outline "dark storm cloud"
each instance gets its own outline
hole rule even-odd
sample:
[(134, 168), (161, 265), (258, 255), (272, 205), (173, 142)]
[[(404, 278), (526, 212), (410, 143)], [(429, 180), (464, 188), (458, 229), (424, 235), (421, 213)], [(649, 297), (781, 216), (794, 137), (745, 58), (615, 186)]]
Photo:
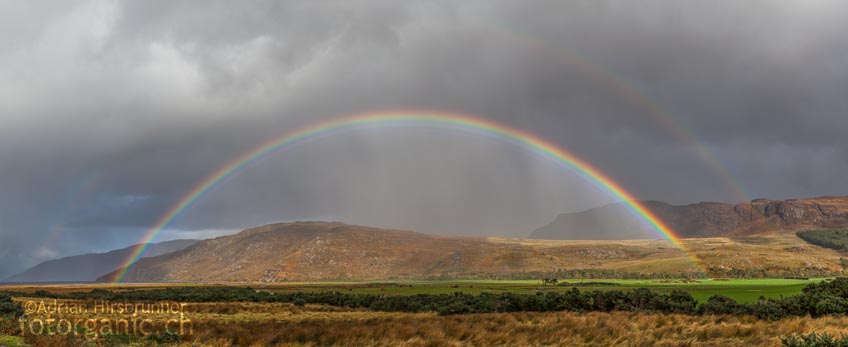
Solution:
[[(680, 142), (681, 130), (697, 136), (751, 195), (778, 198), (848, 193), (842, 174), (848, 170), (845, 130), (848, 125), (848, 46), (842, 36), (848, 31), (848, 6), (835, 1), (682, 1), (459, 2), (315, 1), (50, 1), (0, 4), (0, 263), (0, 278), (44, 258), (131, 244), (199, 180), (251, 147), (297, 126), (340, 115), (386, 109), (433, 109), (476, 114), (539, 134), (587, 159), (642, 198), (684, 203), (705, 200), (734, 201), (737, 195), (689, 143)], [(405, 129), (388, 131), (355, 131), (305, 144), (251, 166), (217, 186), (175, 222), (167, 237), (212, 234), (278, 220), (329, 219), (450, 234), (490, 234), (522, 236), (560, 213), (593, 207), (612, 200), (583, 179), (517, 147), (460, 132)], [(679, 125), (662, 125), (656, 108)], [(627, 96), (635, 91), (657, 108)]]

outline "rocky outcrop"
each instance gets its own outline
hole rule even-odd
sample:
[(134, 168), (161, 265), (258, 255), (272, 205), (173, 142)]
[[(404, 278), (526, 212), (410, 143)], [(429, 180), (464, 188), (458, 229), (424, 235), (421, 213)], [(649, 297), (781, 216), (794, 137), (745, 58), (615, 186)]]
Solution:
[[(743, 236), (781, 230), (798, 230), (820, 228), (835, 228), (848, 226), (848, 197), (825, 196), (816, 198), (781, 200), (758, 199), (734, 205), (722, 203), (708, 202), (678, 206), (656, 201), (648, 201), (643, 203), (681, 237), (700, 237)], [(637, 218), (623, 204), (615, 204), (582, 212), (562, 214), (552, 223), (531, 233), (530, 238), (543, 239), (627, 239), (654, 238), (659, 237), (654, 230)]]
[(828, 196), (824, 197), (805, 199), (794, 199), (782, 201), (775, 201), (763, 199), (758, 199), (748, 203), (737, 204), (737, 209), (744, 212), (740, 214), (748, 219), (749, 223), (755, 224), (765, 222), (778, 228), (790, 230), (814, 228), (836, 228), (848, 226), (848, 197), (836, 197)]

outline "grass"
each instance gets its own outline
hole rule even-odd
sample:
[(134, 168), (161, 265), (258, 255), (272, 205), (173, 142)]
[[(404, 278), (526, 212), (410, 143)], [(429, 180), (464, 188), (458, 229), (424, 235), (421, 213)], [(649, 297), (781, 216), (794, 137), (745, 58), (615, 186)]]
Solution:
[[(440, 316), (434, 313), (379, 312), (321, 305), (296, 305), (284, 303), (225, 302), (221, 303), (191, 303), (187, 309), (187, 315), (194, 323), (194, 334), (175, 346), (401, 346), (552, 346), (556, 345), (585, 346), (780, 346), (780, 337), (814, 332), (836, 334), (848, 325), (848, 317), (792, 317), (774, 321), (761, 320), (751, 316), (700, 316), (623, 312), (521, 312)], [(252, 284), (252, 287), (275, 291), (311, 291), (328, 290), (395, 295), (406, 295), (419, 293), (486, 292), (506, 291), (531, 293), (541, 290), (569, 290), (572, 286), (543, 286), (537, 281), (403, 281), (399, 282), (328, 282), (322, 283)], [(646, 287), (655, 290), (685, 289), (701, 301), (714, 294), (722, 294), (741, 301), (754, 300), (760, 296), (796, 295), (807, 283), (821, 280), (793, 280), (783, 279), (676, 281), (646, 280), (587, 280), (586, 282), (610, 282), (617, 286), (582, 286), (580, 290), (631, 289)], [(79, 345), (55, 336), (28, 336), (26, 342), (33, 347), (70, 347)], [(0, 337), (0, 344), (9, 347), (24, 346), (20, 338)], [(141, 315), (139, 318), (164, 319), (156, 315)], [(53, 291), (70, 291), (68, 287), (51, 287)], [(112, 290), (128, 288), (109, 286)], [(76, 317), (96, 318), (85, 315)]]
[(736, 279), (727, 281), (711, 280), (705, 280), (694, 283), (665, 283), (661, 281), (617, 281), (621, 284), (616, 288), (634, 288), (645, 287), (660, 291), (670, 291), (676, 289), (686, 290), (701, 303), (713, 295), (723, 295), (740, 302), (754, 302), (760, 297), (775, 298), (792, 295), (799, 294), (804, 287), (813, 282), (819, 282), (824, 279), (801, 280), (783, 279)]
[(23, 343), (23, 338), (19, 337), (13, 336), (0, 335), (0, 346), (11, 347), (26, 347), (27, 345)]
[[(239, 346), (405, 346), (409, 347), (442, 346), (662, 346), (781, 346), (780, 338), (797, 334), (819, 333), (838, 334), (848, 323), (848, 317), (794, 317), (773, 321), (760, 320), (751, 316), (699, 316), (621, 312), (602, 313), (552, 312), (524, 312), (441, 316), (431, 313), (372, 312), (315, 305), (300, 307), (288, 304), (262, 303), (205, 303), (193, 305), (188, 314), (194, 323), (194, 335), (187, 337), (176, 346), (228, 347)], [(62, 338), (32, 336), (26, 340), (35, 347), (78, 347)]]
[(677, 315), (645, 314), (620, 312), (606, 313), (586, 313), (558, 312), (554, 313), (514, 313), (441, 316), (414, 314), (404, 314), (363, 319), (334, 319), (332, 313), (325, 318), (293, 321), (284, 320), (257, 322), (242, 324), (200, 323), (195, 341), (202, 344), (212, 341), (240, 341), (239, 345), (285, 346), (556, 346), (780, 346), (779, 337), (813, 331), (837, 331), (848, 322), (847, 318), (833, 317), (816, 319), (794, 318), (770, 322), (748, 317), (716, 316), (698, 317)]

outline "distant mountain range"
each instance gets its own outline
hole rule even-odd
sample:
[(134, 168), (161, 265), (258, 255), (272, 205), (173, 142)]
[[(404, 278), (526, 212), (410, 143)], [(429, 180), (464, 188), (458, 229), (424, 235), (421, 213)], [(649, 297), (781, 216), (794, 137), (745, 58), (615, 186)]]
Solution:
[[(125, 248), (111, 251), (104, 253), (87, 254), (67, 257), (44, 262), (4, 280), (3, 282), (31, 283), (40, 282), (93, 282), (99, 277), (112, 272), (121, 267), (123, 263), (139, 245), (135, 245)], [(180, 250), (196, 243), (200, 240), (174, 240), (149, 245), (141, 257), (152, 257)]]
[[(651, 201), (643, 202), (646, 206), (680, 236), (693, 238), (708, 237), (740, 237), (776, 231), (848, 227), (848, 197), (825, 196), (816, 198), (781, 200), (758, 199), (748, 202), (733, 204), (708, 202), (679, 206), (671, 205), (663, 202)], [(551, 223), (533, 232), (529, 237), (535, 239), (575, 240), (590, 239), (635, 239), (658, 238), (657, 233), (643, 222), (639, 221), (622, 202), (582, 212), (561, 214)]]

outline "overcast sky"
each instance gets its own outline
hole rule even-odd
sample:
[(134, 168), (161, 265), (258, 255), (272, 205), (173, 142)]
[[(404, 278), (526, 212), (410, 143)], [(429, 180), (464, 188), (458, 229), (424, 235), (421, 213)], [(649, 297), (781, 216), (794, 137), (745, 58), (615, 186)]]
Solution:
[[(602, 1), (40, 1), (0, 1), (0, 278), (49, 258), (131, 245), (198, 181), (242, 153), (272, 137), (318, 121), (351, 114), (394, 109), (439, 110), (480, 116), (542, 136), (595, 165), (638, 197), (675, 203), (848, 194), (848, 39), (848, 4), (841, 1)], [(217, 186), (176, 220), (159, 238), (208, 237), (274, 221), (333, 220), (443, 234), (525, 236), (563, 212), (580, 211), (616, 200), (572, 171), (513, 144), (465, 132), (429, 128), (385, 129), (349, 131), (301, 144), (252, 165)]]

